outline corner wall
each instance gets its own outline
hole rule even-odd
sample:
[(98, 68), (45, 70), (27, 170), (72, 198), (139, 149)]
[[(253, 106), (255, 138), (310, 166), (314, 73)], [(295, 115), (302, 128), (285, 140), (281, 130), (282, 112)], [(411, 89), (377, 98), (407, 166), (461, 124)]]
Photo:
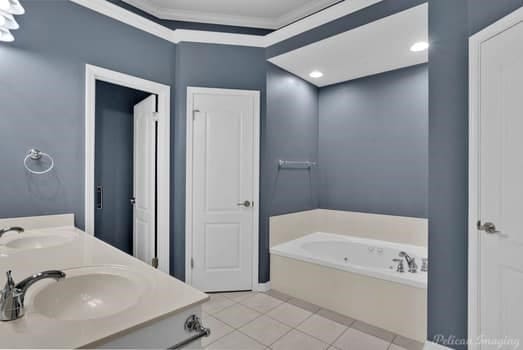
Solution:
[(313, 85), (290, 73), (267, 62), (267, 118), (261, 129), (265, 135), (262, 150), (260, 234), (260, 281), (269, 281), (269, 220), (270, 216), (318, 208), (319, 204), (318, 183), (318, 170), (316, 166), (309, 170), (278, 169), (278, 160), (318, 161), (318, 89)]
[[(84, 133), (85, 105), (85, 64), (91, 64), (170, 85), (174, 78), (174, 68), (175, 46), (171, 43), (68, 1), (23, 1), (27, 14), (17, 17), (21, 27), (15, 34), (16, 42), (0, 44), (0, 80), (2, 87), (0, 94), (0, 218), (74, 213), (77, 227), (84, 228), (85, 156)], [(30, 175), (25, 171), (22, 161), (30, 148), (38, 148), (54, 157), (56, 167), (49, 174), (38, 176)]]
[[(437, 335), (466, 339), (468, 335), (468, 265), (467, 261), (468, 251), (467, 223), (468, 209), (468, 37), (523, 5), (523, 0), (429, 0), (429, 37), (432, 45), (429, 51), (429, 252), (430, 263), (428, 297), (428, 337), (430, 341)], [(460, 350), (468, 347), (464, 345), (455, 347)]]
[[(176, 67), (175, 98), (172, 107), (175, 111), (172, 136), (174, 140), (171, 156), (171, 173), (173, 186), (171, 188), (173, 201), (171, 207), (171, 272), (178, 278), (185, 280), (185, 246), (186, 160), (186, 106), (187, 86), (232, 89), (257, 90), (261, 91), (261, 150), (265, 147), (267, 135), (264, 130), (266, 115), (266, 71), (264, 49), (248, 47), (210, 44), (204, 44), (183, 42), (177, 45), (176, 58), (171, 64)], [(267, 233), (260, 229), (260, 236), (262, 241)], [(261, 183), (261, 192), (266, 191)], [(263, 175), (264, 168), (262, 163), (261, 171)], [(263, 270), (262, 263), (259, 268)]]
[(319, 155), (321, 180), (320, 191), (320, 208), (423, 218), (427, 218), (428, 156), (428, 68), (426, 64), (422, 64), (321, 88), (319, 96)]

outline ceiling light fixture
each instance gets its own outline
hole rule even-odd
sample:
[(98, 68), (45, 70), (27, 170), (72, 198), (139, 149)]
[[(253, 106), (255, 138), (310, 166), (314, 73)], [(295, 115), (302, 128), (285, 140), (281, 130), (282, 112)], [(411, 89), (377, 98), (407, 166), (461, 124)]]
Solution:
[(429, 47), (429, 43), (424, 41), (420, 41), (415, 43), (411, 46), (410, 51), (415, 52), (420, 52), (428, 49)]
[(15, 40), (14, 37), (9, 30), (4, 28), (0, 28), (0, 42), (12, 42)]
[(0, 11), (0, 27), (3, 27), (7, 29), (14, 30), (19, 29), (19, 25), (15, 19), (14, 16), (6, 12)]
[(10, 6), (10, 1), (8, 0), (0, 0), (0, 10), (7, 11), (10, 9), (11, 5)]
[(15, 19), (13, 15), (21, 15), (25, 13), (25, 10), (18, 0), (0, 0), (0, 42), (13, 42), (15, 39), (10, 30), (14, 30), (19, 29), (19, 25)]
[(25, 13), (25, 10), (18, 0), (0, 0), (0, 10), (7, 12), (14, 15), (21, 15)]
[(323, 77), (323, 73), (317, 70), (312, 71), (309, 75), (311, 78), (315, 78), (315, 79)]

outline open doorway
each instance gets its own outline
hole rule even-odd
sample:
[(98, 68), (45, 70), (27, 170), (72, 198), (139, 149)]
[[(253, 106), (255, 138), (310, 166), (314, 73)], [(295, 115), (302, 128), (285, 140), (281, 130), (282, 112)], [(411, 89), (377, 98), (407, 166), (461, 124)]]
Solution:
[(86, 72), (86, 232), (131, 255), (168, 273), (169, 269), (169, 117), (170, 88), (164, 85), (93, 66), (88, 65)]
[[(153, 143), (156, 135), (151, 135), (146, 145), (143, 141), (148, 138), (151, 129), (137, 127), (141, 124), (154, 124), (156, 96), (137, 90), (97, 80), (96, 84), (95, 129), (95, 189), (96, 193), (95, 210), (95, 236), (107, 243), (146, 262), (151, 262), (150, 254), (156, 256), (154, 251), (155, 221), (149, 219), (149, 215), (155, 216), (155, 208), (149, 202), (148, 190), (142, 192), (140, 198), (141, 206), (137, 207), (137, 189), (147, 188), (147, 180), (155, 187), (155, 171), (151, 179), (146, 178), (147, 164), (140, 164), (147, 160), (142, 155), (149, 156), (150, 150), (155, 151)], [(143, 202), (149, 207), (145, 214), (145, 223), (141, 224), (137, 223)], [(154, 109), (150, 109), (150, 121), (143, 120), (150, 100)], [(135, 163), (135, 157), (140, 161)], [(138, 232), (137, 227), (143, 228)], [(135, 109), (140, 110), (136, 114)], [(155, 197), (154, 191), (151, 197)]]

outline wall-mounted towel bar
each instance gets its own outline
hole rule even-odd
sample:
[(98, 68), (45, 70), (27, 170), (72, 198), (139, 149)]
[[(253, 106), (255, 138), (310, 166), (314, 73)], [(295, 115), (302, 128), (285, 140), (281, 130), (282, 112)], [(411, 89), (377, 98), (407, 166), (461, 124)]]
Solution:
[(317, 164), (315, 162), (307, 161), (289, 161), (279, 160), (278, 165), (279, 169), (310, 169), (314, 166)]

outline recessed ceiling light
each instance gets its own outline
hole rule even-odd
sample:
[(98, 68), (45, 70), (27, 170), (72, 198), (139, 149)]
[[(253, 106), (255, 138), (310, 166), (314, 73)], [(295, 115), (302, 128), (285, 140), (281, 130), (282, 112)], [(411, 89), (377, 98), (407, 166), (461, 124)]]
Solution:
[(414, 52), (418, 52), (426, 50), (429, 48), (429, 43), (424, 41), (420, 41), (422, 42), (417, 42), (412, 45), (410, 49), (410, 51)]
[(308, 75), (312, 78), (321, 78), (323, 75), (323, 73), (317, 70), (313, 71)]

